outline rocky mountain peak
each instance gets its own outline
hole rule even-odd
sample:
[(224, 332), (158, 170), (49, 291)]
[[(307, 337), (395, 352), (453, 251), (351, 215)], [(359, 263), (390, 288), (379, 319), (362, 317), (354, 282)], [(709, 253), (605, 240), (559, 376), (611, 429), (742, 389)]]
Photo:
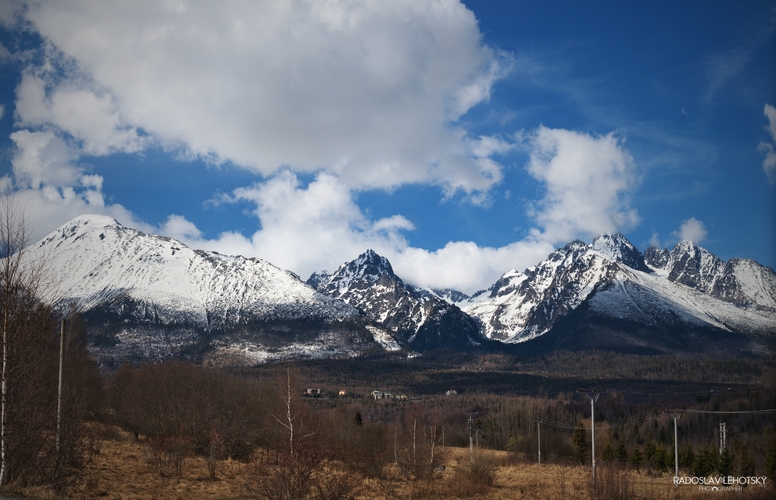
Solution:
[(352, 261), (341, 265), (336, 272), (328, 276), (318, 273), (311, 276), (307, 283), (312, 285), (318, 279), (317, 290), (324, 294), (341, 300), (363, 311), (366, 316), (386, 330), (399, 344), (418, 350), (422, 350), (442, 346), (465, 346), (482, 340), (479, 334), (479, 327), (475, 320), (464, 313), (458, 308), (429, 291), (406, 284), (394, 273), (389, 261), (372, 250), (368, 250)]
[(639, 250), (633, 245), (620, 233), (605, 234), (595, 238), (592, 244), (592, 249), (608, 260), (621, 263), (633, 269), (649, 272), (643, 256)]
[(342, 264), (335, 272), (330, 274), (326, 271), (317, 272), (312, 274), (306, 283), (315, 288), (320, 292), (333, 297), (342, 298), (347, 301), (348, 292), (354, 290), (362, 290), (379, 283), (385, 286), (394, 287), (398, 286), (403, 288), (404, 284), (394, 273), (390, 262), (384, 257), (369, 249), (352, 261)]
[(349, 268), (353, 269), (357, 269), (360, 277), (373, 277), (379, 279), (383, 274), (394, 275), (393, 269), (388, 259), (378, 254), (373, 249), (369, 249), (349, 264)]
[(707, 293), (712, 290), (717, 277), (726, 265), (723, 261), (706, 250), (689, 241), (682, 241), (676, 245), (670, 253), (666, 268), (669, 272), (668, 279), (702, 291)]
[(666, 249), (662, 249), (652, 245), (644, 253), (644, 261), (650, 266), (656, 269), (665, 269), (671, 253)]

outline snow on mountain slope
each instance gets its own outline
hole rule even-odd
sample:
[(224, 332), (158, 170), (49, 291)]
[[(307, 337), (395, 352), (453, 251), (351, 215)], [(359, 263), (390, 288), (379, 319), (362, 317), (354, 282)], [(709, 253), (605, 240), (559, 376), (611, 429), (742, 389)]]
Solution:
[(474, 296), (464, 308), (465, 312), (480, 319), (487, 337), (508, 342), (522, 342), (542, 334), (549, 330), (556, 319), (579, 305), (600, 281), (613, 278), (620, 268), (615, 262), (610, 261), (581, 241), (575, 241), (555, 251), (544, 261), (521, 272), (513, 270), (505, 274), (485, 293)]
[(523, 272), (508, 271), (489, 289), (468, 297), (452, 290), (438, 291), (421, 289), (402, 282), (386, 259), (370, 250), (333, 272), (314, 273), (305, 285), (297, 276), (260, 259), (228, 256), (191, 249), (173, 239), (141, 233), (104, 216), (82, 216), (64, 225), (28, 249), (28, 259), (45, 259), (49, 280), (43, 298), (61, 308), (75, 302), (88, 321), (93, 350), (101, 360), (170, 356), (200, 356), (215, 365), (233, 357), (254, 362), (291, 357), (349, 356), (378, 344), (388, 351), (448, 348), (465, 350), (477, 345), (489, 348), (499, 342), (522, 343), (542, 336), (540, 346), (584, 346), (585, 338), (599, 346), (616, 349), (640, 346), (653, 352), (665, 352), (688, 343), (688, 338), (721, 339), (725, 351), (741, 344), (740, 353), (773, 350), (776, 331), (776, 273), (748, 259), (732, 259), (727, 263), (691, 243), (678, 244), (672, 251), (651, 248), (643, 255), (620, 234), (600, 236), (589, 245), (575, 240)]
[(776, 313), (776, 273), (771, 269), (749, 259), (732, 258), (727, 264), (731, 278), (723, 277), (718, 282), (723, 286), (718, 286), (711, 294), (742, 307), (759, 309)]
[(652, 274), (626, 271), (608, 287), (602, 288), (590, 301), (592, 311), (614, 318), (626, 319), (658, 326), (666, 326), (671, 322), (705, 327), (709, 326), (730, 332), (776, 332), (776, 316), (766, 312), (745, 310), (696, 290), (676, 285), (662, 277)]
[(357, 316), (358, 312), (348, 305), (320, 294), (303, 283), (293, 274), (278, 268), (261, 259), (228, 256), (191, 249), (173, 239), (147, 234), (122, 226), (112, 218), (101, 216), (81, 216), (62, 226), (29, 249), (30, 258), (45, 256), (49, 281), (56, 285), (46, 290), (44, 298), (56, 304), (75, 302), (83, 312), (103, 307), (120, 316), (130, 314), (134, 319), (159, 324), (181, 324), (211, 330), (255, 320), (314, 318), (324, 320), (341, 320)]
[(776, 313), (776, 273), (771, 269), (749, 259), (734, 258), (726, 263), (706, 250), (690, 242), (684, 241), (678, 244), (670, 251), (651, 247), (645, 253), (645, 260), (649, 266), (672, 282), (684, 285), (745, 309)]
[[(600, 317), (628, 321), (633, 325), (641, 324), (662, 331), (691, 328), (770, 336), (776, 332), (776, 316), (772, 310), (773, 271), (754, 262), (735, 259), (726, 264), (703, 249), (682, 246), (672, 255), (653, 249), (647, 260), (663, 272), (652, 272), (643, 256), (622, 235), (605, 235), (598, 238), (589, 246), (577, 240), (554, 252), (544, 261), (520, 273), (514, 270), (505, 274), (485, 293), (477, 294), (461, 305), (465, 312), (479, 318), (488, 337), (509, 342), (525, 342), (549, 332), (557, 321), (584, 303), (588, 303), (590, 311)], [(755, 303), (756, 307), (739, 307)]]

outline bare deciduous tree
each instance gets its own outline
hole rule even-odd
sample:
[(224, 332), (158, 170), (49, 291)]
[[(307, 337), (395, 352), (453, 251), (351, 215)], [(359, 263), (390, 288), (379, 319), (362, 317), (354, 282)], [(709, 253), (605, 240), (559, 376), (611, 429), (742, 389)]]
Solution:
[(7, 435), (9, 359), (11, 352), (11, 339), (25, 326), (22, 322), (24, 310), (28, 310), (35, 301), (37, 289), (40, 282), (43, 265), (24, 261), (30, 234), (22, 211), (17, 205), (12, 195), (0, 196), (0, 263), (0, 309), (2, 313), (2, 365), (0, 369), (0, 487), (5, 484), (7, 477)]

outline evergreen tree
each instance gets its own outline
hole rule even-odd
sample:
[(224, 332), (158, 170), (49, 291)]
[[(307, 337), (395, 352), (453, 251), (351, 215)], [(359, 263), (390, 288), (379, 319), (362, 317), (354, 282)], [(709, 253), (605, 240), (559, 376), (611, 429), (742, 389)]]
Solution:
[(691, 446), (687, 446), (679, 449), (679, 466), (683, 468), (691, 468), (695, 461), (695, 455)]
[(607, 443), (604, 448), (602, 454), (602, 460), (609, 462), (613, 460), (614, 458), (614, 451), (610, 443)]
[(770, 445), (767, 452), (766, 459), (766, 468), (765, 473), (767, 477), (772, 478), (776, 478), (776, 437), (772, 437)]
[(699, 477), (706, 477), (717, 468), (717, 452), (713, 449), (704, 449), (697, 454), (692, 466), (692, 475)]
[(587, 457), (587, 451), (588, 447), (586, 434), (586, 430), (582, 422), (580, 420), (575, 429), (573, 435), (573, 442), (576, 449), (574, 457), (577, 462), (581, 464), (585, 464)]
[(732, 474), (733, 472), (734, 455), (729, 448), (725, 448), (720, 455), (718, 460), (717, 469), (720, 474), (724, 477)]
[(645, 462), (649, 468), (654, 468), (655, 457), (657, 450), (655, 443), (650, 440), (645, 444), (644, 449), (644, 458)]
[(615, 456), (619, 462), (623, 465), (628, 462), (628, 458), (629, 458), (627, 450), (623, 441), (619, 441), (615, 454)]
[(744, 448), (740, 458), (738, 473), (741, 476), (755, 476), (755, 464), (751, 454), (747, 448)]
[(669, 458), (667, 454), (666, 449), (661, 446), (657, 447), (653, 455), (652, 462), (652, 467), (656, 470), (661, 472), (666, 470), (669, 464)]
[(641, 451), (639, 447), (636, 447), (631, 455), (630, 460), (631, 465), (637, 470), (639, 470), (643, 464), (644, 460), (644, 455)]

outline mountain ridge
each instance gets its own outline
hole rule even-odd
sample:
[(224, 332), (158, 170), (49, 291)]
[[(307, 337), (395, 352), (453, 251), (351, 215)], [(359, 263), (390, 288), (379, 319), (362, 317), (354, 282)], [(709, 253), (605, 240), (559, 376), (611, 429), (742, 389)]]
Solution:
[[(722, 261), (706, 250), (686, 241), (669, 250), (652, 247), (642, 253), (621, 234), (601, 235), (588, 244), (577, 239), (550, 253), (546, 259), (522, 271), (508, 270), (493, 285), (470, 296), (454, 290), (431, 290), (409, 284), (396, 275), (388, 259), (370, 249), (332, 272), (314, 272), (305, 284), (294, 272), (282, 270), (264, 260), (192, 249), (171, 238), (141, 233), (104, 216), (81, 216), (67, 223), (27, 249), (30, 259), (48, 255), (52, 281), (59, 285), (46, 291), (43, 298), (61, 308), (74, 303), (82, 312), (90, 329), (91, 350), (104, 360), (171, 356), (188, 356), (220, 363), (223, 358), (247, 363), (294, 357), (355, 356), (374, 347), (390, 352), (410, 353), (438, 349), (465, 351), (502, 349), (528, 353), (560, 347), (578, 349), (604, 348), (629, 352), (665, 352), (690, 343), (693, 337), (708, 339), (709, 347), (696, 352), (733, 352), (747, 356), (773, 352), (776, 327), (776, 273), (748, 258)], [(726, 348), (711, 348), (714, 341)]]

